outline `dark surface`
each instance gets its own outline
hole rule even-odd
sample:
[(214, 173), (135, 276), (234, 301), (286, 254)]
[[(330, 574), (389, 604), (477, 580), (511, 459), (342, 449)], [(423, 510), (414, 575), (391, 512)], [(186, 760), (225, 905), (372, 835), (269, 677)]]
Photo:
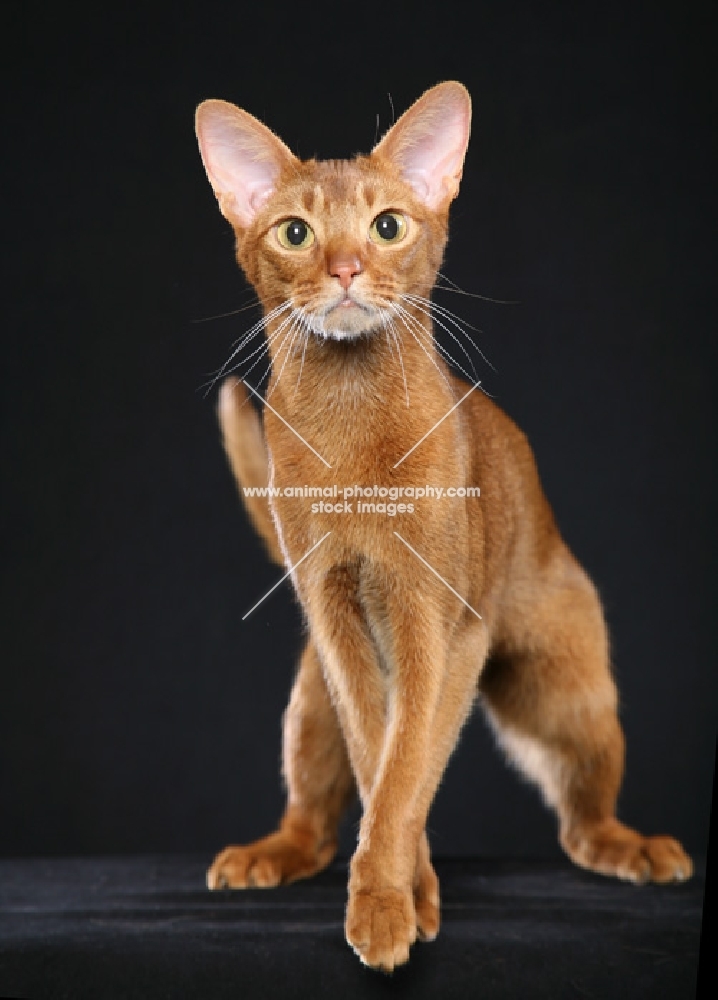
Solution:
[[(445, 274), (471, 293), (515, 301), (513, 306), (438, 291), (435, 298), (475, 327), (472, 337), (497, 370), (470, 349), (485, 387), (527, 433), (564, 537), (594, 579), (606, 605), (627, 740), (627, 775), (620, 802), (623, 819), (649, 833), (671, 833), (698, 855), (706, 851), (717, 712), (715, 671), (716, 545), (716, 255), (716, 3), (532, 2), (296, 3), (42, 4), (4, 0), (1, 16), (2, 155), (0, 515), (5, 545), (0, 564), (0, 803), (0, 856), (211, 851), (266, 834), (281, 813), (280, 723), (301, 641), (300, 619), (286, 582), (244, 623), (240, 618), (282, 574), (267, 561), (243, 513), (219, 443), (214, 396), (198, 391), (257, 315), (253, 310), (206, 322), (245, 305), (249, 296), (233, 259), (231, 234), (206, 181), (193, 130), (194, 107), (208, 96), (234, 101), (261, 118), (302, 156), (341, 157), (368, 149), (397, 114), (437, 81), (456, 77), (468, 86), (474, 102), (473, 131), (460, 194), (452, 212)], [(558, 858), (554, 821), (533, 791), (509, 774), (479, 718), (469, 723), (430, 816), (434, 848), (441, 855)]]
[(280, 889), (211, 894), (204, 887), (204, 862), (197, 859), (157, 858), (0, 862), (0, 997), (133, 999), (151, 997), (253, 998), (364, 997), (519, 998), (523, 997), (688, 1000), (695, 996), (703, 886), (702, 873), (684, 885), (634, 887), (583, 872), (565, 863), (512, 863), (451, 860), (436, 863), (442, 884), (443, 925), (436, 943), (414, 946), (409, 966), (388, 977), (364, 969), (343, 940), (346, 870), (340, 863), (313, 880)]

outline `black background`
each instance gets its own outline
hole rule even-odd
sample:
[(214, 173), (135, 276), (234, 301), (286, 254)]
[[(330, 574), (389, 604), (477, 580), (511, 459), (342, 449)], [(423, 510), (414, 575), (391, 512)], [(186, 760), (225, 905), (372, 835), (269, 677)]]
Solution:
[[(141, 6), (112, 10), (4, 4), (3, 309), (3, 637), (0, 703), (0, 853), (36, 854), (216, 849), (266, 833), (281, 811), (280, 722), (301, 640), (301, 620), (286, 584), (243, 624), (240, 617), (279, 578), (249, 528), (220, 448), (211, 396), (199, 389), (257, 312), (204, 322), (247, 303), (250, 296), (233, 260), (231, 230), (219, 215), (192, 134), (194, 107), (207, 96), (232, 100), (262, 119), (300, 155), (343, 156), (367, 150), (392, 121), (391, 98), (398, 114), (439, 79), (461, 79), (475, 99), (473, 135), (444, 272), (468, 291), (519, 302), (509, 306), (438, 292), (436, 298), (482, 331), (474, 337), (497, 371), (478, 361), (485, 386), (528, 433), (564, 536), (600, 587), (610, 625), (629, 749), (621, 815), (650, 832), (673, 832), (697, 855), (706, 851), (715, 742), (713, 383), (715, 317), (714, 26), (709, 4), (444, 4)], [(462, 736), (429, 821), (437, 855), (556, 855), (554, 822), (534, 791), (508, 772), (478, 712)]]

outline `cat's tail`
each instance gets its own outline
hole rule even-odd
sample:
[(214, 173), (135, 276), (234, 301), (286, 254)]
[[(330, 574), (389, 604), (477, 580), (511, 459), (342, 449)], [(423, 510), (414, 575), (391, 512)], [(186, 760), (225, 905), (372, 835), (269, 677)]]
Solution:
[(260, 418), (249, 400), (245, 387), (240, 380), (229, 378), (224, 381), (219, 394), (218, 414), (223, 436), (223, 444), (250, 520), (264, 542), (273, 561), (283, 566), (284, 562), (276, 530), (266, 496), (247, 494), (245, 488), (267, 487), (269, 473), (267, 452)]

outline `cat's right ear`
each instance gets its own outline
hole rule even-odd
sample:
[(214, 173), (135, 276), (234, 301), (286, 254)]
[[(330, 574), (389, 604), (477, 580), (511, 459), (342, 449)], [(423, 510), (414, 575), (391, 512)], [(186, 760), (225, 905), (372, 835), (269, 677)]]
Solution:
[(276, 188), (279, 177), (283, 170), (298, 162), (293, 154), (266, 126), (246, 112), (232, 104), (219, 100), (208, 100), (200, 104), (196, 113), (195, 124), (201, 155), (208, 178), (218, 200), (221, 212), (235, 227), (246, 229)]

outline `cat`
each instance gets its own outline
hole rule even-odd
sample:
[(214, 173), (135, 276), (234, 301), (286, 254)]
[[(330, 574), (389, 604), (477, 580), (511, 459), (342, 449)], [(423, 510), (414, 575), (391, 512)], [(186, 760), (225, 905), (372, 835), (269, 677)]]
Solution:
[(440, 898), (425, 829), (429, 808), (463, 724), (478, 697), (508, 754), (537, 785), (558, 816), (560, 844), (575, 864), (637, 883), (678, 881), (691, 877), (692, 863), (679, 843), (668, 836), (646, 837), (619, 822), (614, 811), (623, 770), (624, 746), (602, 608), (594, 586), (561, 538), (541, 487), (528, 439), (488, 397), (452, 373), (431, 333), (429, 299), (446, 246), (449, 207), (458, 192), (470, 130), (471, 101), (465, 86), (449, 80), (430, 89), (400, 117), (369, 154), (345, 161), (300, 161), (264, 124), (230, 103), (209, 99), (197, 109), (196, 128), (203, 163), (223, 214), (235, 230), (237, 261), (262, 302), (272, 373), (261, 421), (241, 380), (229, 377), (220, 390), (219, 412), (225, 449), (240, 486), (283, 489), (311, 483), (323, 489), (342, 483), (389, 490), (429, 484), (442, 488), (479, 487), (480, 496), (414, 500), (392, 515), (313, 508), (288, 495), (244, 496), (247, 512), (275, 561), (288, 570), (308, 625), (308, 637), (284, 719), (282, 761), (288, 804), (277, 830), (252, 845), (227, 847), (207, 872), (209, 888), (271, 886), (311, 876), (334, 858), (340, 817), (358, 790), (363, 812), (356, 851), (350, 861), (345, 938), (364, 964), (387, 972), (406, 962), (415, 939), (432, 940), (439, 930)]

